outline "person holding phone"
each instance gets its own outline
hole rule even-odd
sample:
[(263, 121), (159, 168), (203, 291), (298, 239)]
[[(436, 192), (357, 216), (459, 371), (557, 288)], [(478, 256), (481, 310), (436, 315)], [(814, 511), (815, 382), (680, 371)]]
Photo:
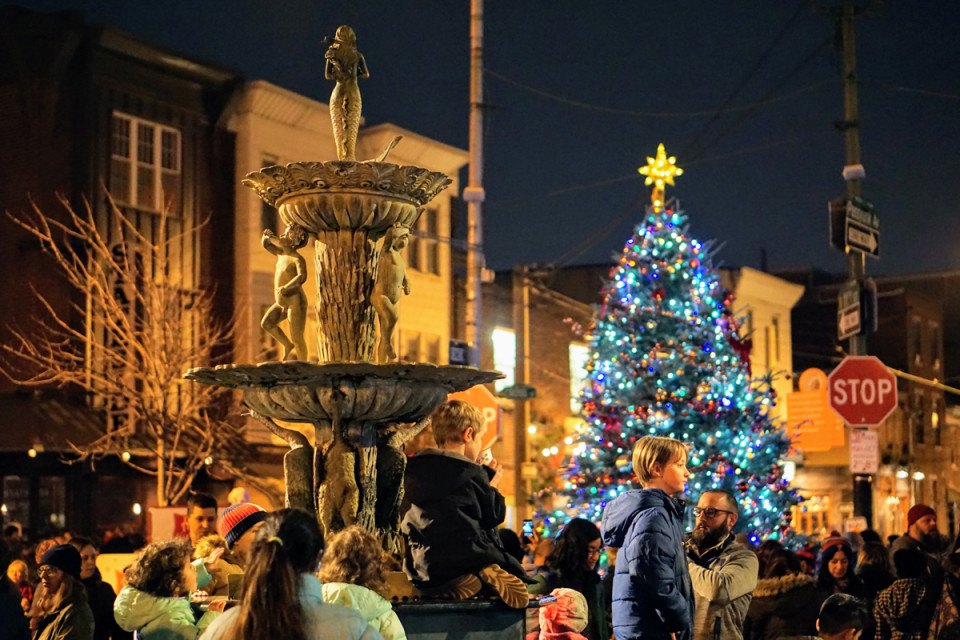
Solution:
[(581, 633), (589, 640), (607, 640), (609, 632), (601, 582), (597, 569), (602, 550), (601, 533), (598, 527), (590, 521), (580, 518), (575, 518), (566, 524), (557, 537), (553, 551), (547, 556), (545, 565), (539, 568), (533, 577), (537, 583), (527, 588), (531, 593), (537, 595), (551, 594), (557, 589), (563, 588), (575, 590), (583, 595), (587, 602), (588, 623)]

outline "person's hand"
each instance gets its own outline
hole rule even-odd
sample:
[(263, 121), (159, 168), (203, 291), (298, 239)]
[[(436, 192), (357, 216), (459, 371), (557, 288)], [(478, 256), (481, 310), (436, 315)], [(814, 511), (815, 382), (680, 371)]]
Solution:
[(504, 472), (503, 465), (495, 460), (492, 460), (488, 466), (495, 472), (489, 483), (492, 488), (497, 488), (499, 484), (502, 479)]
[(228, 603), (227, 599), (218, 599), (210, 602), (207, 606), (207, 610), (212, 612), (221, 613), (225, 611), (227, 607)]
[(204, 558), (204, 564), (210, 567), (216, 563), (223, 556), (226, 551), (226, 549), (222, 547), (218, 547), (212, 551), (209, 555)]

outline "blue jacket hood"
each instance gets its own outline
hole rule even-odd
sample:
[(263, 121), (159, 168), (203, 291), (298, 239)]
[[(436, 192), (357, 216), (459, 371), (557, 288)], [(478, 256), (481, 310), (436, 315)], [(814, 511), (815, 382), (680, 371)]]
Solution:
[(609, 503), (605, 509), (603, 517), (602, 537), (604, 545), (619, 548), (623, 547), (626, 537), (631, 526), (640, 512), (659, 507), (675, 512), (678, 517), (682, 517), (684, 509), (683, 501), (671, 497), (660, 489), (629, 490)]

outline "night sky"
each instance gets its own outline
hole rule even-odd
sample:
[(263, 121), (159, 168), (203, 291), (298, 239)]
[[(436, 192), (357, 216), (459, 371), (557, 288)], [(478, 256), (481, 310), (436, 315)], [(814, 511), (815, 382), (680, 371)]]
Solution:
[[(843, 119), (839, 53), (834, 49), (834, 20), (815, 13), (809, 0), (653, 1), (486, 0), (485, 101), (489, 106), (485, 137), (485, 241), (488, 266), (499, 269), (530, 262), (572, 264), (607, 261), (641, 218), (647, 191), (636, 169), (662, 140), (686, 172), (673, 192), (689, 215), (693, 236), (720, 244), (720, 264), (759, 266), (761, 248), (767, 249), (770, 269), (809, 266), (845, 270), (843, 255), (828, 247), (826, 201), (842, 193), (843, 139), (833, 122)], [(244, 1), (237, 2), (109, 0), (85, 2), (39, 0), (27, 4), (37, 10), (81, 9), (90, 22), (107, 22), (159, 46), (240, 72), (247, 80), (264, 79), (326, 103), (333, 85), (322, 79), (324, 40), (341, 23), (353, 25), (372, 76), (361, 84), (367, 124), (388, 121), (466, 150), (468, 137), (469, 7), (468, 0)], [(960, 37), (960, 2), (891, 0), (877, 3), (881, 14), (856, 20), (865, 197), (875, 203), (881, 220), (881, 260), (868, 262), (869, 273), (903, 273), (960, 268)]]

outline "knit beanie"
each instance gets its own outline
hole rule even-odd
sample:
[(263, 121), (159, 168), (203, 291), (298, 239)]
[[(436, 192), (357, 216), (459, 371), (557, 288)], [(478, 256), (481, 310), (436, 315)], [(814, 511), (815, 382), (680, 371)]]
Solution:
[(217, 531), (226, 541), (228, 548), (232, 548), (238, 539), (256, 524), (265, 520), (268, 514), (263, 508), (252, 503), (240, 503), (229, 507), (222, 512), (217, 524)]
[(550, 595), (557, 597), (556, 601), (540, 608), (539, 614), (540, 628), (548, 633), (557, 634), (565, 632), (580, 633), (588, 624), (588, 607), (584, 596), (576, 590), (565, 588), (553, 589)]
[(922, 504), (916, 504), (910, 508), (907, 515), (907, 526), (908, 528), (921, 518), (928, 516), (936, 517), (936, 511), (928, 505)]
[(73, 546), (69, 544), (62, 544), (53, 547), (46, 551), (40, 559), (39, 566), (49, 565), (57, 568), (79, 580), (80, 576), (82, 561), (79, 551)]
[(834, 546), (850, 546), (848, 541), (837, 531), (832, 531), (829, 537), (824, 540), (821, 546), (821, 553)]

